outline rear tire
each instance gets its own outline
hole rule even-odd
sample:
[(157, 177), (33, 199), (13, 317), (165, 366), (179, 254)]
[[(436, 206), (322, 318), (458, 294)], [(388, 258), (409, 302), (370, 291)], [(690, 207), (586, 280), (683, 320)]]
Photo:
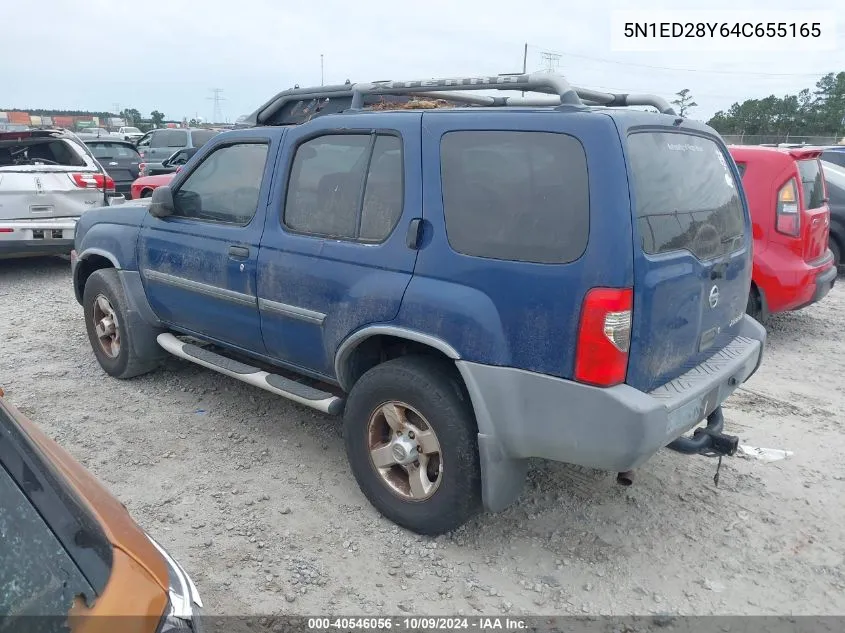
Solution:
[(839, 244), (836, 239), (831, 236), (829, 240), (829, 248), (833, 254), (834, 260), (834, 265), (839, 272), (841, 264), (841, 249)]
[(747, 302), (746, 313), (760, 323), (765, 324), (765, 318), (763, 312), (762, 298), (756, 285), (752, 284)]
[(122, 284), (115, 268), (95, 270), (86, 281), (83, 294), (83, 305), (87, 334), (94, 353), (102, 369), (111, 376), (122, 380), (150, 372), (158, 366), (165, 353), (160, 349), (152, 349), (140, 356), (133, 346), (133, 340), (137, 333), (130, 328), (127, 316), (127, 301)]
[[(366, 372), (354, 385), (347, 401), (344, 416), (344, 437), (350, 467), (363, 493), (374, 507), (388, 519), (419, 534), (437, 535), (456, 529), (481, 509), (481, 490), (476, 421), (468, 398), (453, 369), (442, 360), (421, 356), (406, 356), (380, 364)], [(391, 459), (390, 446), (397, 441), (409, 439), (414, 448), (409, 452), (419, 455), (420, 460), (404, 465), (394, 464), (380, 468), (376, 466), (378, 459), (373, 452), (386, 447)], [(384, 411), (403, 410), (399, 417), (387, 416)], [(396, 435), (397, 418), (404, 432)], [(410, 481), (416, 472), (416, 489)], [(436, 453), (429, 450), (432, 445), (437, 447)], [(425, 478), (420, 485), (420, 472)]]
[(150, 189), (144, 189), (140, 194), (140, 198), (148, 198), (152, 196), (153, 191)]

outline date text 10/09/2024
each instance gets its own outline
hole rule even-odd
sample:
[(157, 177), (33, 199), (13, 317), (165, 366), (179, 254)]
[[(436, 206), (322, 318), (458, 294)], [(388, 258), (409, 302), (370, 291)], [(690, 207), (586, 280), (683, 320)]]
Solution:
[(382, 631), (386, 630), (403, 631), (448, 631), (452, 630), (501, 631), (521, 631), (527, 628), (526, 621), (507, 617), (429, 617), (421, 616), (403, 617), (371, 618), (338, 618), (322, 617), (308, 618), (308, 630), (315, 631)]

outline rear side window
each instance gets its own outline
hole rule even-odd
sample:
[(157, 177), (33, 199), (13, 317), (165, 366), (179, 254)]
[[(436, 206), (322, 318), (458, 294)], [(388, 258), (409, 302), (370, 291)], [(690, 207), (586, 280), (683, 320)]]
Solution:
[(704, 260), (730, 253), (740, 247), (744, 233), (744, 216), (737, 185), (724, 153), (714, 141), (700, 136), (669, 132), (638, 132), (628, 136), (628, 151), (635, 197), (635, 213), (643, 251), (653, 255), (686, 249), (699, 259)]
[(545, 132), (486, 131), (458, 131), (445, 134), (441, 143), (441, 168), (442, 192), (448, 241), (456, 252), (477, 257), (539, 263), (567, 263), (578, 259), (586, 248), (589, 226), (589, 187), (585, 152), (579, 141), (568, 135)]
[(152, 138), (151, 147), (157, 148), (160, 147), (183, 147), (187, 146), (187, 132), (183, 130), (163, 130), (155, 132)]
[(746, 170), (746, 163), (742, 162), (740, 162), (736, 164), (741, 178), (745, 178), (744, 177)]
[(801, 160), (797, 161), (799, 172), (801, 177), (803, 193), (804, 205), (806, 209), (816, 209), (824, 205), (824, 185), (823, 172), (817, 159), (810, 160)]
[(192, 146), (195, 148), (200, 148), (217, 134), (216, 132), (207, 130), (200, 130), (191, 132)]
[(336, 134), (323, 136), (307, 141), (298, 147), (292, 165), (284, 213), (284, 222), (286, 226), (298, 232), (325, 237), (332, 237), (379, 243), (389, 236), (401, 216), (403, 203), (403, 162), (400, 137), (390, 135)]

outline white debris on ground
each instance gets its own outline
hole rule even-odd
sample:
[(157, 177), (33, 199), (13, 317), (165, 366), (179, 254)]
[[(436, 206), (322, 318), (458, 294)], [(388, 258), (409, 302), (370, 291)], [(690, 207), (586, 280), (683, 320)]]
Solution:
[(633, 487), (618, 487), (613, 475), (552, 463), (537, 463), (518, 503), (500, 514), (480, 516), (452, 534), (435, 539), (418, 537), (380, 518), (359, 491), (347, 467), (339, 422), (198, 366), (172, 360), (159, 372), (124, 382), (105, 377), (89, 348), (80, 306), (74, 300), (66, 260), (0, 261), (0, 382), (10, 400), (91, 469), (127, 505), (133, 516), (180, 560), (198, 583), (208, 613), (498, 614), (839, 614), (845, 611), (845, 472), (843, 424), (845, 417), (845, 288), (838, 285), (824, 301), (803, 311), (772, 319), (765, 361), (757, 375), (733, 395), (725, 409), (726, 429), (746, 445), (780, 447), (793, 453), (788, 459), (767, 463), (754, 459), (723, 459), (719, 488), (712, 485), (717, 460), (662, 451), (637, 471)]
[(755, 447), (741, 444), (738, 448), (738, 453), (740, 456), (759, 460), (765, 462), (770, 462), (782, 460), (793, 455), (793, 452), (781, 449), (763, 448)]

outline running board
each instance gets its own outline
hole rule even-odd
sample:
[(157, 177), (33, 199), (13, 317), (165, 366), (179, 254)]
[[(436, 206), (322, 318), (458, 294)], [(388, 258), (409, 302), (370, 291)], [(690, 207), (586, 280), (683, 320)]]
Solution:
[(193, 344), (181, 341), (171, 333), (162, 333), (157, 336), (157, 343), (169, 353), (189, 361), (286, 398), (308, 407), (333, 415), (342, 413), (345, 403), (344, 399), (329, 393), (284, 377), (280, 375), (267, 372), (258, 368), (226, 357)]

